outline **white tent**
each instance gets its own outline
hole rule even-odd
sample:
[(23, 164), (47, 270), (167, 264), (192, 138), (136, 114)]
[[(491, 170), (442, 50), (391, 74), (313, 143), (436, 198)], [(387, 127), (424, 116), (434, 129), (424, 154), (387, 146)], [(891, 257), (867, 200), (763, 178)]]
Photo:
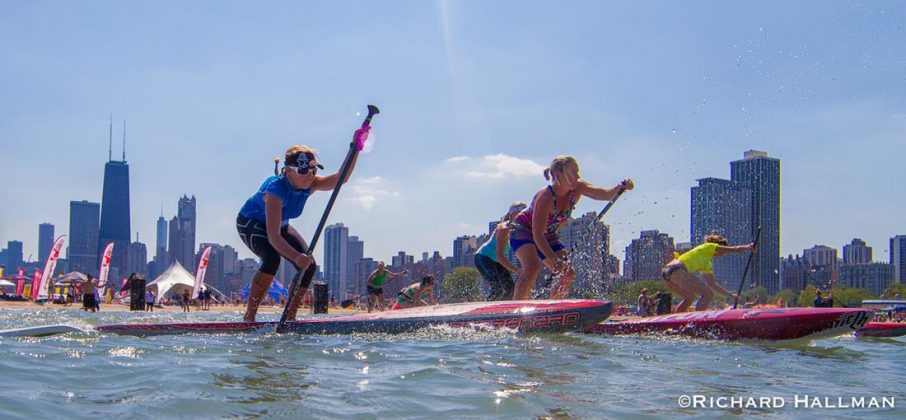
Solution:
[[(152, 290), (155, 294), (155, 304), (159, 301), (163, 295), (169, 292), (176, 292), (181, 294), (183, 290), (187, 290), (191, 293), (194, 287), (195, 277), (184, 268), (178, 261), (174, 261), (166, 270), (150, 283), (146, 285), (146, 289)], [(193, 300), (196, 297), (192, 296)]]

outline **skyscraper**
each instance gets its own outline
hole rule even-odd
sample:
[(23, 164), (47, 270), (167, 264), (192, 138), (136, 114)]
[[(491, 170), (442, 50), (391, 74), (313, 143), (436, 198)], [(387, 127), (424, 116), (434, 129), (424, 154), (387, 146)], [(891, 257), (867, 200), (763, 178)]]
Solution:
[[(751, 243), (751, 221), (750, 217), (751, 197), (750, 191), (742, 185), (728, 180), (715, 178), (698, 179), (699, 185), (691, 188), (691, 218), (690, 241), (693, 246), (703, 243), (705, 236), (712, 232), (722, 235), (733, 245)], [(748, 256), (744, 254), (731, 254), (714, 259), (713, 266), (714, 274), (718, 282), (725, 286), (736, 290), (742, 278)], [(747, 277), (746, 283), (750, 285), (752, 277), (751, 270)]]
[(49, 223), (43, 223), (39, 225), (38, 251), (37, 260), (41, 266), (43, 266), (48, 256), (54, 241), (54, 225)]
[(752, 278), (756, 284), (764, 287), (770, 295), (779, 291), (781, 208), (781, 168), (779, 159), (768, 157), (766, 152), (750, 150), (745, 152), (743, 159), (731, 162), (731, 181), (740, 185), (747, 189), (751, 195), (750, 217), (751, 231), (747, 243), (754, 239), (757, 227), (762, 227), (758, 245), (758, 252), (754, 254), (752, 266)]
[(673, 238), (665, 233), (661, 233), (657, 230), (640, 231), (640, 238), (632, 240), (629, 246), (625, 248), (624, 276), (632, 281), (651, 280), (660, 280), (660, 273), (663, 266), (673, 258), (672, 254), (675, 248)]
[(70, 201), (69, 243), (67, 255), (69, 262), (69, 270), (82, 272), (94, 275), (98, 275), (99, 263), (98, 250), (99, 234), (100, 204), (83, 201)]
[(167, 246), (168, 228), (168, 224), (162, 214), (157, 221), (156, 230), (156, 248), (155, 259), (159, 259), (165, 261), (167, 260)]
[[(576, 275), (571, 289), (577, 293), (576, 297), (581, 297), (581, 293), (588, 291), (599, 291), (608, 273), (612, 271), (609, 267), (609, 245), (610, 241), (609, 226), (600, 221), (595, 221), (597, 214), (593, 212), (589, 212), (578, 218), (569, 220), (559, 231), (559, 235), (563, 244), (570, 252), (571, 263)], [(589, 227), (594, 220), (594, 225), (590, 230)], [(512, 258), (511, 263), (516, 261)]]
[(868, 264), (872, 263), (872, 248), (866, 245), (864, 241), (855, 237), (850, 244), (843, 246), (843, 263), (852, 265), (859, 264)]
[(898, 235), (890, 239), (890, 263), (895, 267), (894, 278), (896, 283), (906, 283), (906, 235)]
[(170, 264), (175, 261), (179, 261), (183, 266), (190, 270), (194, 268), (196, 262), (195, 255), (196, 211), (196, 200), (194, 196), (190, 198), (185, 195), (179, 199), (178, 206), (178, 214), (169, 222), (168, 260)]
[(12, 272), (23, 266), (23, 243), (20, 241), (12, 240), (8, 242), (6, 250), (6, 263), (8, 272)]
[(127, 249), (127, 263), (125, 267), (125, 270), (120, 273), (123, 276), (127, 276), (134, 272), (144, 276), (147, 275), (147, 248), (145, 244), (137, 241), (130, 243)]
[(474, 267), (474, 255), (479, 245), (477, 237), (465, 235), (456, 238), (453, 243), (453, 267), (459, 267), (461, 266)]
[(347, 268), (347, 274), (346, 287), (340, 291), (338, 299), (346, 299), (348, 295), (355, 295), (358, 284), (358, 279), (356, 273), (356, 267), (358, 262), (364, 258), (364, 242), (360, 240), (357, 236), (349, 236), (348, 239), (346, 268)]
[(341, 223), (337, 223), (326, 227), (324, 231), (325, 238), (324, 253), (324, 274), (328, 285), (329, 293), (338, 299), (344, 299), (348, 274), (347, 264), (348, 260), (349, 232), (348, 228)]
[[(95, 256), (100, 255), (108, 243), (113, 242), (114, 246), (110, 267), (111, 274), (126, 272), (127, 254), (130, 243), (131, 228), (130, 217), (129, 167), (126, 161), (125, 148), (125, 121), (123, 129), (123, 152), (121, 161), (113, 161), (112, 156), (112, 118), (111, 116), (110, 135), (110, 146), (108, 154), (108, 161), (105, 165), (101, 206), (99, 240), (95, 245), (96, 249)], [(99, 265), (99, 261), (96, 260), (93, 265)]]

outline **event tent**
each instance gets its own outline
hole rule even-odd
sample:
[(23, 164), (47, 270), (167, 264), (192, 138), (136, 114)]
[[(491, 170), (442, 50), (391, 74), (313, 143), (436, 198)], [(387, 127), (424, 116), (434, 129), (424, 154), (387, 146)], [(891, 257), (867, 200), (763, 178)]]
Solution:
[(146, 286), (146, 290), (149, 289), (155, 293), (155, 304), (160, 300), (162, 296), (169, 292), (174, 292), (182, 294), (183, 290), (187, 290), (191, 293), (194, 287), (195, 277), (184, 268), (178, 261), (174, 261), (168, 268), (155, 279)]

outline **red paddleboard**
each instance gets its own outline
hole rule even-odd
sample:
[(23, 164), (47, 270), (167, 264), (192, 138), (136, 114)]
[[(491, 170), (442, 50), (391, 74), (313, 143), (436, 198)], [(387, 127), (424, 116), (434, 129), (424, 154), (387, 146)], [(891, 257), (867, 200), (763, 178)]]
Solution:
[(864, 326), (856, 331), (855, 335), (859, 337), (896, 337), (906, 335), (906, 323), (892, 322), (869, 322)]
[(811, 339), (836, 336), (854, 332), (860, 328), (873, 316), (874, 312), (867, 309), (833, 308), (775, 308), (773, 309), (732, 309), (701, 311), (634, 319), (618, 322), (605, 322), (586, 329), (586, 333), (621, 335), (626, 334), (651, 333), (661, 333), (702, 338), (711, 338), (731, 340), (743, 339), (760, 340), (789, 340), (807, 338)]
[[(510, 301), (433, 305), (400, 310), (369, 313), (335, 317), (323, 317), (286, 322), (284, 332), (308, 334), (404, 333), (436, 325), (447, 325), (455, 327), (482, 325), (511, 328), (523, 332), (559, 332), (580, 330), (599, 323), (610, 315), (613, 303), (606, 301), (582, 300), (534, 300), (530, 301)], [(273, 322), (219, 322), (105, 325), (96, 328), (99, 332), (140, 336), (197, 333), (239, 333), (275, 331), (279, 323)]]

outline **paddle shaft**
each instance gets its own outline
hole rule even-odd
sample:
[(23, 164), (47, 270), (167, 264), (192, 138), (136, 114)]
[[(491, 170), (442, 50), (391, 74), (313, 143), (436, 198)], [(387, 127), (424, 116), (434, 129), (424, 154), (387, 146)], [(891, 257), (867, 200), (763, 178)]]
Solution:
[[(337, 185), (334, 188), (311, 241), (307, 253), (311, 256), (317, 244), (326, 222), (342, 186), (345, 182), (351, 166), (351, 163), (358, 153), (358, 150), (355, 139), (350, 143), (350, 147), (342, 165)], [(288, 293), (287, 300), (287, 304), (284, 309), (277, 328), (277, 332), (282, 332), (284, 328), (293, 299), (298, 292), (301, 284), (310, 284), (312, 278), (315, 270), (308, 270), (299, 271), (294, 278)], [(362, 124), (360, 128), (365, 128), (369, 126), (373, 116), (379, 112), (378, 108), (370, 104), (368, 107), (369, 112)]]
[[(733, 309), (737, 309), (739, 298), (741, 294), (744, 283), (750, 266), (755, 253), (754, 249), (750, 254), (745, 267), (744, 272), (738, 287), (737, 296), (734, 300), (734, 304)], [(757, 229), (755, 237), (753, 244), (754, 247), (757, 247), (757, 244), (760, 237), (761, 229), (761, 225)]]

